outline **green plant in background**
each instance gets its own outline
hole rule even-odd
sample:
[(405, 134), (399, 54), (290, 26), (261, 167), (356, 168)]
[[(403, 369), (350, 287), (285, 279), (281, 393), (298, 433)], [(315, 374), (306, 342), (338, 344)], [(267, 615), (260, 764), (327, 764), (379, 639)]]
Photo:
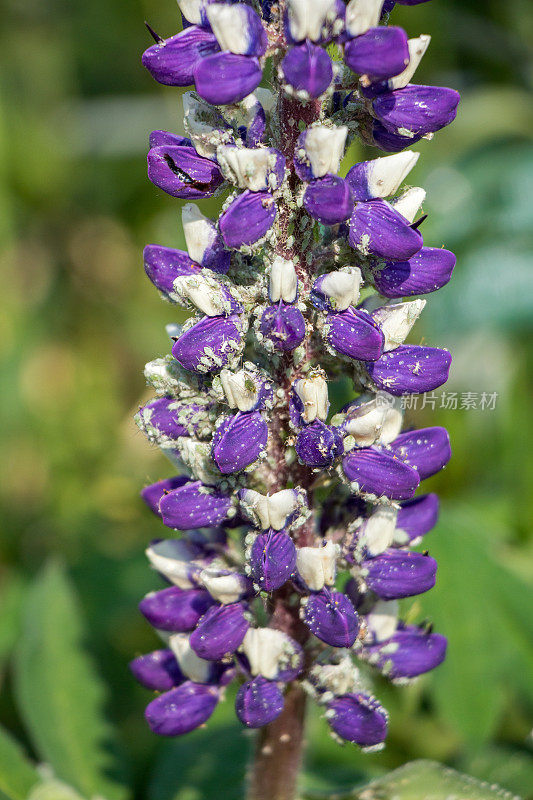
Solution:
[[(88, 622), (77, 648), (88, 652), (108, 690), (97, 715), (112, 720), (129, 762), (129, 795), (164, 800), (218, 796), (232, 799), (249, 746), (232, 719), (231, 702), (217, 710), (207, 731), (198, 731), (185, 743), (158, 743), (148, 734), (138, 712), (146, 697), (126, 676), (131, 653), (147, 652), (157, 642), (131, 607), (154, 584), (144, 564), (144, 545), (159, 529), (136, 498), (136, 486), (160, 477), (161, 462), (128, 420), (142, 389), (137, 366), (168, 347), (161, 332), (169, 314), (146, 289), (142, 270), (132, 268), (145, 241), (155, 239), (183, 249), (171, 205), (147, 187), (141, 156), (151, 126), (179, 130), (179, 106), (164, 104), (131, 55), (147, 46), (139, 20), (148, 16), (158, 30), (172, 29), (176, 21), (172, 6), (122, 2), (85, 4), (75, 0), (67, 5), (6, 3), (0, 35), (5, 62), (1, 99), (3, 309), (0, 319), (0, 382), (2, 393), (0, 592), (1, 720), (30, 753), (33, 762), (52, 762), (40, 749), (15, 696), (15, 646), (29, 623), (22, 610), (49, 554), (60, 552)], [(311, 718), (304, 786), (317, 793), (351, 787), (413, 759), (436, 759), (529, 798), (533, 784), (529, 735), (533, 702), (531, 682), (532, 510), (528, 492), (533, 472), (528, 432), (531, 428), (532, 360), (527, 286), (533, 207), (522, 200), (533, 168), (530, 61), (533, 17), (528, 0), (480, 3), (476, 0), (441, 1), (395, 11), (395, 23), (434, 34), (431, 58), (420, 66), (419, 82), (460, 87), (463, 100), (456, 124), (421, 149), (423, 159), (412, 175), (427, 188), (425, 238), (453, 249), (459, 258), (453, 282), (432, 300), (432, 313), (420, 324), (455, 354), (448, 390), (499, 393), (495, 411), (437, 409), (438, 422), (449, 429), (455, 457), (437, 482), (444, 503), (438, 530), (428, 543), (439, 564), (439, 585), (416, 606), (419, 618), (429, 614), (452, 643), (437, 677), (394, 692), (380, 686), (379, 693), (392, 718), (386, 751), (361, 758), (323, 736), (322, 720)], [(430, 425), (429, 410), (406, 411), (411, 424)], [(371, 158), (372, 151), (353, 146), (346, 164)], [(2, 784), (0, 793), (24, 793), (29, 785)], [(495, 306), (477, 302), (477, 290), (489, 291)], [(64, 782), (71, 779), (57, 759), (52, 769)], [(456, 609), (445, 604), (451, 593), (462, 598)], [(205, 214), (217, 215), (217, 202), (207, 201)], [(8, 750), (10, 768), (15, 775), (15, 756)], [(75, 708), (78, 699), (66, 697), (65, 706)]]

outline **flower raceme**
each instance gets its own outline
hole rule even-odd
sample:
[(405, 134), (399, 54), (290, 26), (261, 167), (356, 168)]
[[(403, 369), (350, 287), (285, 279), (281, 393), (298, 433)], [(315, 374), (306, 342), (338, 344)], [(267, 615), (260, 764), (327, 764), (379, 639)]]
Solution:
[[(142, 62), (158, 83), (187, 89), (183, 95), (185, 136), (157, 130), (150, 135), (148, 175), (155, 187), (186, 202), (181, 211), (186, 251), (151, 243), (144, 250), (145, 273), (164, 299), (191, 312), (184, 325), (170, 324), (171, 354), (148, 363), (144, 374), (155, 395), (135, 416), (140, 429), (172, 462), (177, 474), (144, 488), (142, 498), (166, 528), (168, 537), (153, 541), (145, 553), (164, 584), (141, 600), (140, 610), (162, 639), (163, 648), (134, 659), (130, 668), (142, 685), (159, 693), (145, 711), (152, 731), (169, 737), (186, 733), (207, 722), (231, 681), (240, 680), (235, 706), (238, 719), (248, 728), (262, 728), (283, 713), (287, 685), (299, 684), (321, 705), (333, 735), (368, 749), (383, 745), (388, 716), (370, 689), (371, 670), (396, 681), (409, 681), (439, 665), (445, 656), (445, 637), (399, 619), (398, 601), (428, 591), (435, 584), (437, 564), (429, 554), (415, 550), (438, 520), (438, 498), (418, 491), (421, 482), (443, 469), (451, 455), (447, 431), (439, 427), (403, 432), (399, 396), (435, 390), (446, 381), (451, 357), (445, 349), (404, 343), (431, 293), (448, 283), (456, 260), (450, 251), (424, 245), (419, 210), (426, 194), (420, 187), (403, 187), (420, 154), (408, 149), (452, 122), (460, 96), (453, 90), (410, 83), (430, 41), (427, 35), (409, 40), (403, 30), (387, 23), (395, 2), (379, 0), (288, 0), (276, 4), (179, 0), (184, 30), (150, 46)], [(338, 173), (347, 146), (358, 134), (365, 144), (386, 152), (351, 166), (344, 179)], [(350, 374), (355, 398), (338, 413), (331, 415), (328, 382)], [(206, 217), (195, 202), (226, 192), (218, 221)], [(274, 93), (260, 86), (267, 61), (271, 59)]]

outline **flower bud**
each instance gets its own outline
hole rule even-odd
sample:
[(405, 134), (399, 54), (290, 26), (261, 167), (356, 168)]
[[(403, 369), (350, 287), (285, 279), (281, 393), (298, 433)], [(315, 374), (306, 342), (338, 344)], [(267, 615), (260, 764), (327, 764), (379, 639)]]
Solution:
[(399, 605), (397, 600), (377, 600), (370, 612), (365, 615), (365, 620), (367, 628), (367, 635), (365, 639), (365, 643), (373, 644), (387, 640), (395, 633), (398, 623)]
[(142, 58), (142, 63), (156, 81), (164, 85), (177, 86), (187, 86), (193, 84), (195, 68), (208, 53), (214, 53), (220, 49), (215, 36), (209, 31), (203, 28), (192, 26), (174, 36), (153, 45), (144, 52)]
[(359, 618), (352, 604), (346, 595), (340, 592), (323, 589), (319, 592), (311, 595), (307, 600), (304, 610), (304, 621), (315, 636), (332, 647), (349, 648), (355, 643), (359, 629)]
[(289, 535), (282, 531), (268, 531), (257, 535), (251, 548), (250, 557), (251, 575), (254, 582), (261, 590), (269, 592), (274, 591), (282, 586), (290, 577), (294, 571), (296, 563), (296, 549), (293, 541)]
[(409, 84), (425, 53), (431, 40), (431, 36), (422, 34), (419, 37), (408, 40), (409, 57), (409, 62), (405, 70), (388, 81), (388, 89), (391, 90), (401, 89), (405, 87)]
[(406, 219), (412, 224), (426, 197), (426, 193), (424, 189), (420, 187), (412, 187), (406, 191), (400, 196), (391, 200), (391, 206)]
[(350, 0), (346, 7), (346, 31), (352, 37), (360, 36), (370, 29), (374, 28), (378, 25), (381, 15), (384, 0)]
[(272, 262), (270, 269), (269, 288), (269, 299), (273, 304), (281, 300), (287, 303), (293, 303), (296, 299), (298, 282), (296, 273), (293, 262), (285, 259), (277, 255)]
[(177, 0), (179, 8), (184, 18), (192, 25), (198, 25), (205, 26), (206, 19), (205, 10), (205, 6), (212, 0)]
[(173, 357), (186, 369), (198, 372), (207, 372), (218, 371), (229, 363), (230, 359), (243, 348), (243, 323), (237, 314), (226, 317), (205, 317), (187, 330), (178, 338), (172, 349)]
[(147, 689), (163, 692), (173, 688), (187, 680), (181, 671), (173, 653), (170, 649), (161, 649), (139, 657), (130, 662), (129, 666), (132, 673), (136, 680)]
[(296, 565), (299, 575), (311, 591), (316, 592), (322, 590), (325, 585), (333, 586), (335, 582), (336, 572), (336, 561), (339, 554), (339, 546), (330, 541), (325, 541), (323, 546), (315, 547), (301, 547), (297, 549), (296, 560)]
[(396, 524), (397, 510), (391, 506), (385, 505), (379, 505), (365, 522), (362, 529), (362, 541), (369, 556), (376, 556), (391, 546), (393, 541)]
[(368, 202), (357, 203), (350, 219), (349, 243), (353, 248), (358, 250), (364, 255), (370, 255), (392, 260), (407, 260), (421, 249), (423, 240), (419, 231), (411, 227), (408, 221), (388, 203), (382, 200), (373, 200)]
[(211, 453), (216, 465), (223, 474), (230, 474), (241, 471), (259, 458), (266, 448), (268, 433), (268, 427), (260, 412), (256, 411), (245, 413), (239, 412), (234, 416), (226, 418), (217, 428), (213, 436)]
[(284, 81), (298, 93), (303, 93), (311, 98), (318, 98), (327, 90), (333, 78), (333, 71), (330, 57), (323, 48), (307, 41), (290, 49), (283, 59), (280, 68)]
[(382, 444), (387, 444), (395, 438), (400, 431), (402, 422), (402, 415), (400, 411), (383, 402), (379, 394), (374, 399), (368, 402), (362, 402), (356, 401), (350, 404), (345, 411), (345, 419), (342, 425), (343, 431), (353, 437), (358, 447), (368, 447), (378, 441)]
[(366, 370), (376, 386), (394, 396), (432, 391), (447, 381), (451, 360), (451, 355), (447, 350), (413, 345), (401, 345), (395, 349), (385, 353), (376, 361), (368, 362), (366, 366)]
[(192, 147), (182, 146), (159, 146), (150, 148), (147, 159), (148, 167), (148, 176), (153, 184), (172, 196), (184, 199), (206, 198), (212, 196), (216, 190), (224, 181), (223, 177), (217, 164), (210, 160), (199, 156)]
[(301, 408), (301, 421), (306, 424), (313, 423), (316, 419), (325, 420), (327, 417), (329, 406), (327, 382), (321, 373), (314, 373), (310, 377), (300, 379), (295, 382), (293, 386), (293, 391), (297, 399), (297, 405), (299, 412)]
[(384, 198), (395, 193), (418, 161), (419, 153), (409, 151), (364, 162), (359, 162), (348, 171), (346, 178), (352, 190), (353, 196), (356, 201), (366, 201), (379, 198)]
[(192, 259), (196, 261), (204, 267), (210, 269), (215, 272), (224, 274), (228, 271), (230, 264), (230, 253), (225, 249), (222, 238), (213, 222), (202, 214), (195, 204), (189, 203), (182, 206), (182, 225), (188, 251)]
[(336, 698), (328, 704), (328, 710), (326, 714), (328, 723), (334, 732), (343, 739), (356, 744), (363, 748), (379, 746), (385, 739), (387, 734), (387, 717), (386, 713), (377, 700), (361, 693), (346, 694)]
[(209, 593), (201, 589), (193, 589), (183, 590), (176, 585), (162, 590), (147, 594), (139, 605), (139, 609), (153, 627), (159, 630), (175, 632), (187, 632), (193, 630), (201, 618), (214, 603)]
[(182, 633), (176, 633), (169, 637), (169, 644), (175, 656), (181, 670), (187, 678), (200, 684), (206, 684), (215, 682), (218, 675), (218, 671), (213, 661), (203, 659), (198, 657), (190, 645), (190, 635)]
[(174, 283), (174, 294), (183, 304), (190, 303), (202, 313), (209, 317), (227, 316), (242, 312), (241, 306), (237, 303), (228, 290), (214, 279), (206, 275), (199, 274), (190, 276), (179, 276)]
[(372, 80), (385, 80), (403, 72), (409, 62), (409, 52), (407, 35), (400, 27), (372, 27), (364, 33), (348, 41), (345, 46), (344, 57), (346, 63), (351, 70), (357, 74), (367, 76)]
[(221, 49), (242, 56), (261, 56), (265, 53), (267, 46), (267, 36), (260, 18), (256, 12), (250, 7), (241, 3), (233, 4), (220, 2), (207, 5), (205, 11), (208, 21)]
[(374, 113), (388, 131), (395, 133), (406, 131), (413, 136), (423, 136), (437, 131), (448, 125), (455, 119), (460, 96), (456, 91), (443, 87), (409, 85), (404, 88), (379, 95), (374, 100), (372, 104)]
[(217, 147), (225, 142), (233, 141), (233, 133), (231, 128), (225, 120), (220, 111), (203, 100), (196, 92), (188, 91), (183, 94), (184, 127), (198, 155), (215, 161)]
[(386, 352), (394, 349), (402, 344), (420, 315), (426, 304), (426, 300), (415, 300), (413, 301), (381, 307), (372, 312), (371, 316), (379, 326), (384, 336), (384, 340), (383, 351)]
[(274, 191), (283, 181), (285, 169), (285, 157), (277, 150), (273, 148), (244, 148), (228, 145), (222, 145), (217, 148), (217, 161), (224, 176), (237, 187), (257, 192), (269, 189)]
[(342, 222), (350, 217), (353, 207), (353, 197), (348, 181), (336, 175), (327, 175), (311, 182), (306, 188), (303, 199), (303, 206), (312, 217), (325, 225), (333, 225)]
[(177, 736), (190, 732), (206, 722), (212, 714), (218, 702), (219, 694), (215, 688), (187, 681), (186, 683), (155, 698), (146, 708), (145, 717), (152, 731), (157, 734), (165, 736)]
[(454, 254), (447, 250), (436, 248), (424, 247), (407, 261), (393, 262), (388, 262), (384, 269), (377, 270), (374, 274), (374, 280), (377, 290), (386, 297), (395, 298), (429, 293), (437, 290), (448, 283), (456, 262)]
[(249, 664), (251, 675), (261, 675), (267, 679), (288, 681), (294, 679), (301, 670), (303, 663), (303, 655), (301, 647), (288, 635), (280, 631), (269, 628), (249, 628), (243, 640), (243, 650)]
[(400, 544), (409, 543), (414, 543), (431, 530), (436, 524), (438, 518), (439, 504), (438, 496), (433, 493), (425, 495), (422, 495), (402, 503), (398, 513), (395, 538)]
[(222, 214), (219, 219), (219, 227), (226, 246), (232, 249), (238, 249), (244, 245), (252, 245), (259, 241), (273, 225), (276, 217), (276, 205), (271, 195), (267, 191), (253, 192), (246, 190), (235, 198)]
[(214, 661), (222, 659), (223, 657), (236, 651), (241, 644), (245, 634), (250, 625), (244, 615), (244, 606), (238, 602), (210, 608), (200, 621), (198, 625), (190, 637), (190, 644), (195, 653), (201, 658)]
[(303, 181), (309, 182), (315, 179), (323, 177), (329, 174), (333, 175), (338, 172), (344, 151), (348, 130), (346, 126), (333, 126), (318, 124), (308, 128), (300, 134), (295, 150), (294, 163), (296, 172)]
[(304, 491), (297, 487), (293, 489), (285, 489), (270, 495), (265, 496), (256, 491), (248, 489), (241, 490), (240, 495), (241, 505), (243, 509), (262, 530), (267, 530), (271, 528), (278, 531), (294, 523), (307, 507)]
[(384, 338), (381, 330), (366, 311), (350, 308), (341, 313), (328, 315), (325, 333), (326, 340), (335, 351), (341, 354), (357, 360), (374, 360), (379, 359), (383, 351)]
[(171, 539), (157, 541), (151, 544), (145, 552), (151, 566), (168, 580), (182, 589), (190, 589), (196, 587), (196, 578), (201, 568), (203, 554), (201, 548), (184, 540)]
[(263, 408), (266, 401), (270, 400), (272, 393), (271, 383), (262, 377), (259, 372), (244, 369), (234, 372), (225, 369), (220, 372), (220, 382), (230, 408), (237, 408), (242, 412), (248, 412)]
[(250, 595), (252, 587), (249, 579), (240, 573), (222, 569), (208, 568), (202, 571), (199, 575), (199, 580), (215, 600), (223, 605), (232, 604)]
[(159, 503), (162, 497), (167, 493), (188, 483), (189, 479), (186, 476), (181, 475), (171, 478), (165, 479), (144, 488), (141, 492), (141, 497), (152, 511), (156, 515), (160, 516)]
[(160, 510), (164, 524), (171, 528), (183, 530), (199, 527), (206, 527), (218, 525), (226, 519), (231, 508), (232, 503), (229, 497), (216, 490), (203, 485), (200, 481), (191, 481), (186, 484), (164, 495), (159, 504)]
[(393, 500), (408, 499), (413, 496), (420, 481), (418, 473), (414, 469), (387, 452), (373, 448), (367, 447), (350, 452), (343, 460), (343, 468), (347, 478), (353, 485), (355, 491), (380, 497), (384, 496)]
[(273, 343), (275, 348), (281, 351), (292, 351), (301, 344), (305, 337), (305, 320), (301, 311), (295, 306), (280, 301), (278, 304), (267, 307), (262, 315), (260, 325), (260, 332)]
[(189, 254), (183, 251), (151, 244), (144, 247), (144, 266), (146, 274), (158, 290), (168, 298), (173, 291), (174, 283), (177, 277), (198, 274), (201, 269), (200, 264), (195, 263)]
[(451, 450), (448, 432), (442, 427), (430, 427), (400, 434), (390, 445), (392, 453), (403, 460), (410, 466), (417, 470), (421, 481), (439, 472), (447, 464), (451, 457)]
[[(173, 441), (182, 436), (189, 436), (190, 432), (187, 424), (179, 420), (180, 412), (187, 415), (187, 406), (181, 406), (174, 398), (160, 397), (140, 408), (135, 420), (140, 428), (145, 432), (149, 440), (161, 446)], [(200, 407), (191, 407), (190, 413), (194, 414)]]
[(439, 634), (428, 632), (414, 626), (401, 626), (388, 641), (366, 647), (362, 655), (374, 666), (381, 670), (389, 679), (396, 680), (416, 677), (435, 668), (443, 662), (446, 654), (447, 641), (445, 637)]
[(290, 36), (294, 42), (300, 42), (307, 39), (313, 41), (319, 41), (322, 36), (322, 30), (326, 23), (329, 15), (336, 13), (336, 0), (288, 0), (287, 4), (288, 8), (288, 25)]
[(320, 420), (316, 420), (305, 427), (298, 433), (295, 445), (296, 452), (300, 461), (308, 466), (317, 468), (329, 466), (335, 459), (343, 454), (343, 438), (336, 428), (327, 425)]
[(258, 87), (255, 93), (248, 95), (241, 103), (237, 112), (242, 114), (242, 124), (238, 130), (244, 130), (244, 142), (247, 147), (251, 148), (256, 147), (263, 141), (266, 130), (266, 110), (265, 106), (270, 95), (269, 90)]
[(225, 51), (206, 56), (196, 63), (194, 71), (194, 81), (197, 92), (204, 100), (213, 105), (225, 105), (239, 102), (256, 89), (262, 78), (262, 70), (257, 59)]
[(363, 566), (365, 584), (382, 599), (389, 600), (414, 596), (426, 592), (435, 585), (437, 565), (436, 561), (429, 556), (416, 552), (390, 549), (373, 558), (366, 560)]
[(263, 676), (259, 675), (243, 684), (237, 693), (235, 703), (235, 710), (238, 718), (247, 728), (258, 728), (268, 724), (280, 715), (284, 706), (284, 701), (280, 690), (275, 682), (266, 680)]

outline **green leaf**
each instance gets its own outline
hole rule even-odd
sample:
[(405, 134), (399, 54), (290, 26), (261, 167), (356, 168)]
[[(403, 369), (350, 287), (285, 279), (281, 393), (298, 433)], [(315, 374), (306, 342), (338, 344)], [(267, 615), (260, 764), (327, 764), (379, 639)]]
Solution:
[(343, 795), (306, 795), (305, 800), (520, 800), (520, 798), (494, 785), (482, 783), (471, 777), (464, 775), (433, 761), (419, 760), (410, 763), (372, 782), (365, 787)]
[(10, 800), (26, 800), (31, 789), (40, 779), (39, 775), (20, 745), (4, 729), (0, 727), (0, 798), (6, 797)]
[(122, 772), (111, 728), (104, 715), (104, 693), (102, 684), (84, 647), (82, 625), (75, 593), (61, 566), (54, 562), (48, 564), (29, 591), (22, 633), (16, 657), (15, 689), (20, 709), (35, 747), (41, 758), (51, 765), (57, 777), (71, 784), (84, 794), (102, 796), (110, 800), (121, 800), (126, 794), (120, 780)]
[(459, 766), (463, 770), (481, 780), (491, 783), (497, 783), (528, 798), (533, 798), (533, 759), (531, 753), (509, 747), (497, 746), (491, 746), (472, 755), (462, 758)]

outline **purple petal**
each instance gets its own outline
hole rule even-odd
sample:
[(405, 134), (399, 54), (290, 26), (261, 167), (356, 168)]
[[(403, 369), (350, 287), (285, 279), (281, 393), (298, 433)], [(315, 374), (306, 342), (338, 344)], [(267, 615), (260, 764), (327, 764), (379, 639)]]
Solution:
[(270, 592), (279, 588), (289, 579), (295, 568), (296, 562), (296, 549), (293, 541), (289, 535), (282, 531), (270, 531), (257, 534), (251, 549), (250, 559), (251, 573), (254, 583), (258, 584), (261, 590)]
[(342, 738), (363, 747), (370, 747), (380, 744), (385, 740), (387, 733), (387, 717), (385, 712), (376, 700), (361, 693), (340, 695), (328, 704), (327, 720), (334, 732)]
[(252, 245), (264, 236), (273, 224), (276, 217), (276, 205), (271, 195), (267, 192), (253, 192), (247, 190), (236, 197), (219, 219), (219, 227), (226, 246), (233, 249), (237, 249), (244, 245)]
[(358, 249), (365, 255), (371, 255), (390, 260), (404, 260), (408, 259), (420, 250), (423, 244), (423, 239), (419, 231), (411, 226), (408, 220), (398, 212), (388, 203), (382, 200), (373, 200), (368, 202), (360, 202), (356, 204), (350, 222), (349, 242), (354, 249)]
[(348, 648), (354, 644), (359, 631), (359, 618), (351, 602), (346, 595), (340, 592), (324, 589), (319, 592), (311, 595), (306, 602), (304, 613), (304, 620), (314, 635), (322, 641), (333, 647)]
[(370, 447), (353, 450), (343, 459), (343, 469), (350, 482), (357, 484), (360, 492), (371, 494), (378, 497), (385, 496), (394, 500), (402, 500), (412, 497), (419, 483), (420, 479), (417, 471), (387, 452)]
[(456, 256), (451, 252), (444, 249), (424, 247), (407, 261), (388, 263), (385, 268), (376, 270), (374, 274), (374, 283), (379, 292), (386, 297), (395, 298), (429, 293), (438, 290), (449, 282), (456, 263)]
[(445, 637), (439, 634), (429, 632), (414, 626), (406, 626), (397, 630), (391, 638), (384, 642), (363, 648), (364, 657), (377, 667), (390, 679), (413, 678), (434, 669), (444, 661), (446, 655), (447, 641)]
[(226, 419), (216, 430), (212, 442), (212, 456), (220, 471), (224, 474), (229, 474), (240, 471), (254, 462), (266, 448), (268, 433), (268, 427), (260, 412), (239, 412), (235, 415)]
[(225, 51), (208, 56), (197, 62), (194, 72), (194, 80), (197, 92), (204, 100), (214, 105), (223, 105), (236, 103), (248, 96), (260, 84), (262, 77), (262, 72), (258, 59)]
[(162, 480), (156, 483), (146, 487), (141, 492), (141, 497), (152, 511), (155, 515), (161, 516), (159, 509), (159, 504), (161, 499), (165, 494), (186, 484), (190, 480), (185, 476), (182, 475), (171, 478)]
[(189, 640), (191, 647), (200, 658), (216, 661), (220, 660), (225, 656), (234, 652), (240, 646), (249, 627), (249, 623), (244, 615), (244, 607), (242, 603), (237, 602), (210, 608), (191, 635)]
[(329, 465), (343, 453), (343, 440), (336, 428), (329, 426), (318, 419), (302, 429), (297, 436), (295, 447), (298, 458), (305, 464), (312, 467), (324, 467)]
[(197, 154), (194, 148), (185, 146), (160, 146), (151, 148), (148, 154), (148, 176), (152, 183), (170, 195), (183, 199), (205, 198), (212, 196), (215, 190), (225, 181), (216, 163)]
[(376, 80), (383, 80), (399, 74), (405, 69), (409, 62), (409, 53), (407, 35), (400, 27), (385, 27), (370, 28), (364, 33), (347, 42), (344, 53), (344, 60), (351, 70), (360, 75), (367, 75)]
[(145, 717), (152, 731), (157, 734), (165, 736), (177, 736), (190, 732), (206, 722), (212, 714), (219, 700), (219, 691), (213, 687), (188, 681), (182, 685), (155, 698), (146, 708)]
[[(209, 372), (218, 371), (228, 364), (231, 356), (241, 348), (243, 332), (238, 315), (232, 315), (228, 317), (206, 317), (183, 333), (174, 344), (172, 351), (174, 358), (186, 369), (199, 372)], [(210, 363), (205, 363), (206, 357)]]
[(175, 687), (182, 683), (186, 680), (181, 671), (172, 651), (168, 649), (163, 649), (138, 657), (130, 662), (129, 666), (132, 673), (136, 680), (147, 689), (159, 691), (166, 691)]
[(301, 311), (295, 306), (283, 303), (281, 300), (277, 305), (270, 306), (264, 310), (261, 320), (260, 329), (262, 334), (270, 339), (278, 350), (285, 351), (292, 351), (301, 344), (305, 337), (305, 321)]
[(303, 200), (304, 209), (314, 218), (325, 225), (334, 225), (347, 219), (353, 211), (353, 196), (348, 182), (339, 176), (333, 175), (326, 176), (312, 181), (306, 188)]
[(199, 481), (190, 482), (166, 494), (161, 498), (159, 506), (162, 518), (165, 525), (171, 528), (185, 530), (197, 527), (206, 527), (218, 525), (226, 519), (232, 504), (230, 498), (214, 489), (206, 487)]
[(390, 445), (393, 454), (407, 463), (419, 473), (420, 480), (424, 480), (438, 472), (447, 464), (451, 457), (451, 450), (448, 432), (443, 427), (430, 427), (400, 434)]
[(455, 119), (460, 98), (459, 93), (449, 88), (428, 86), (409, 85), (404, 88), (380, 95), (373, 101), (373, 109), (376, 116), (389, 132), (396, 133), (401, 129), (411, 131), (414, 135), (423, 136), (441, 129), (449, 124)]
[(159, 146), (164, 146), (168, 145), (173, 146), (186, 146), (191, 147), (192, 143), (189, 138), (169, 132), (161, 130), (151, 131), (149, 138), (149, 147), (151, 148)]
[(281, 68), (285, 81), (297, 91), (304, 91), (312, 98), (316, 98), (323, 94), (329, 86), (333, 77), (333, 73), (331, 60), (325, 49), (308, 41), (290, 49), (281, 63)]
[(176, 398), (162, 397), (154, 400), (140, 408), (138, 412), (140, 423), (147, 433), (151, 428), (155, 429), (155, 434), (160, 434), (174, 440), (183, 436), (190, 436), (189, 431), (187, 426), (178, 422), (178, 415), (180, 410), (176, 406)]
[(375, 145), (386, 152), (393, 153), (399, 152), (416, 143), (422, 138), (420, 135), (412, 136), (404, 136), (386, 129), (379, 120), (374, 120), (372, 127), (372, 137)]
[(436, 348), (412, 345), (401, 345), (394, 350), (384, 353), (377, 361), (367, 362), (366, 368), (369, 375), (378, 388), (382, 389), (392, 395), (397, 396), (404, 394), (430, 392), (447, 382), (451, 359), (451, 355), (447, 350)]
[(436, 560), (422, 553), (390, 549), (375, 557), (364, 561), (364, 567), (368, 573), (365, 579), (367, 586), (381, 598), (387, 600), (397, 599), (414, 596), (427, 591), (435, 586), (437, 566)]
[(194, 84), (194, 67), (207, 55), (220, 50), (216, 37), (208, 30), (195, 26), (191, 26), (178, 34), (150, 47), (143, 53), (142, 62), (155, 80), (162, 84), (173, 86), (186, 86)]
[(247, 728), (258, 728), (268, 724), (278, 717), (284, 706), (283, 696), (276, 683), (268, 680), (260, 675), (245, 683), (241, 686), (236, 696), (235, 707), (237, 717)]
[(422, 495), (402, 503), (397, 517), (396, 528), (408, 535), (410, 542), (423, 536), (431, 530), (435, 525), (438, 519), (439, 501), (437, 494), (431, 493), (432, 494)]
[(201, 269), (200, 265), (193, 261), (187, 252), (152, 244), (144, 247), (144, 266), (146, 274), (158, 290), (167, 295), (173, 291), (173, 285), (176, 278), (182, 276), (187, 276), (199, 273)]
[(326, 335), (328, 343), (338, 352), (351, 358), (367, 361), (380, 358), (383, 348), (384, 337), (379, 327), (366, 311), (350, 308), (345, 311), (337, 314), (329, 314), (327, 318), (327, 331)]
[(139, 608), (150, 624), (157, 629), (174, 632), (188, 632), (194, 629), (200, 619), (213, 604), (213, 600), (207, 591), (200, 589), (180, 589), (176, 585), (159, 591), (150, 593), (139, 603)]

